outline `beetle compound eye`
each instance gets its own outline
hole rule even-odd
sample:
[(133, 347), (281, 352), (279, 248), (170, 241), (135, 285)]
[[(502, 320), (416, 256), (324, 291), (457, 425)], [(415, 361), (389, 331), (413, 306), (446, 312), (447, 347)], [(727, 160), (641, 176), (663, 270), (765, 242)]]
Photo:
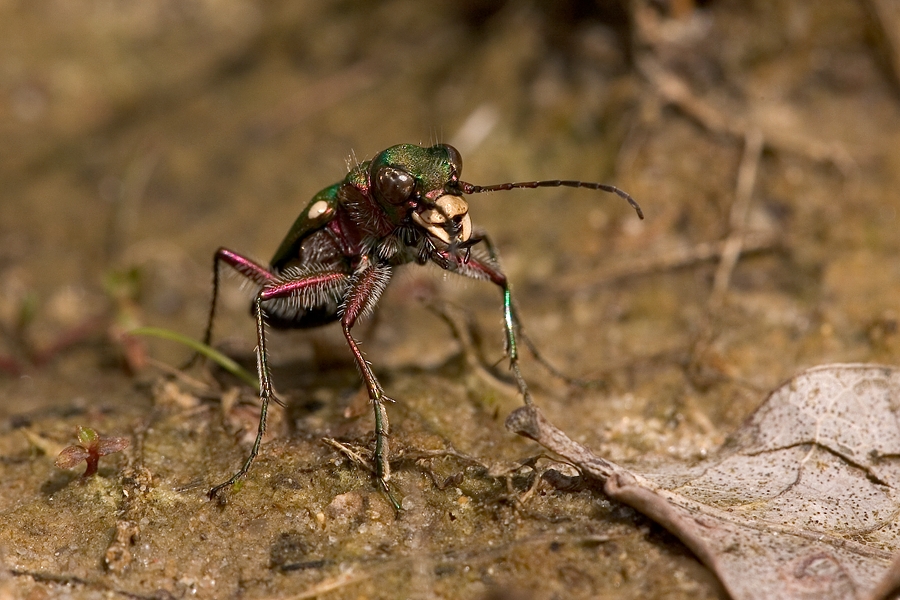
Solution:
[(377, 191), (382, 198), (391, 204), (396, 205), (400, 205), (406, 202), (412, 195), (415, 189), (415, 178), (405, 171), (390, 167), (385, 167), (379, 170), (375, 184)]
[(444, 143), (442, 146), (448, 154), (448, 161), (451, 165), (453, 174), (455, 175), (454, 180), (460, 176), (462, 168), (462, 158), (458, 150), (454, 147)]

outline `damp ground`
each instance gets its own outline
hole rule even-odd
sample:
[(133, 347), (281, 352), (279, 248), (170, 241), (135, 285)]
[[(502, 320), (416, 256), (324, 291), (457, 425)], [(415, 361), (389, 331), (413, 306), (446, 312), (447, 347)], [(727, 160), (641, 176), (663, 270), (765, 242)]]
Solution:
[[(614, 183), (640, 200), (647, 218), (641, 222), (619, 197), (584, 190), (548, 189), (471, 197), (472, 220), (493, 235), (528, 333), (547, 360), (578, 381), (563, 381), (524, 352), (523, 371), (543, 412), (574, 439), (616, 461), (698, 460), (715, 451), (777, 385), (805, 367), (832, 362), (896, 363), (900, 349), (900, 238), (897, 234), (900, 180), (900, 109), (894, 15), (875, 0), (816, 4), (711, 2), (631, 3), (274, 2), (200, 0), (184, 3), (72, 3), (48, 0), (0, 5), (0, 174), (0, 477), (0, 590), (11, 597), (264, 598), (716, 598), (722, 595), (713, 576), (672, 536), (642, 516), (579, 484), (576, 471), (504, 429), (504, 418), (521, 403), (504, 364), (499, 290), (416, 265), (399, 270), (372, 319), (358, 328), (364, 349), (391, 398), (392, 492), (403, 507), (397, 514), (368, 471), (373, 424), (364, 393), (339, 331), (275, 333), (269, 338), (276, 385), (287, 408), (273, 407), (269, 436), (251, 473), (219, 503), (205, 493), (240, 466), (256, 426), (254, 391), (212, 367), (175, 371), (190, 353), (168, 341), (122, 338), (138, 325), (165, 327), (200, 339), (206, 321), (213, 250), (222, 245), (265, 262), (309, 199), (355, 164), (396, 143), (453, 142), (464, 156), (463, 178), (477, 184), (552, 178), (580, 178)], [(251, 290), (224, 279), (215, 336), (217, 346), (252, 369), (255, 332), (248, 310)], [(132, 441), (128, 450), (102, 458), (98, 475), (89, 479), (54, 467), (55, 454), (74, 442), (77, 424)]]

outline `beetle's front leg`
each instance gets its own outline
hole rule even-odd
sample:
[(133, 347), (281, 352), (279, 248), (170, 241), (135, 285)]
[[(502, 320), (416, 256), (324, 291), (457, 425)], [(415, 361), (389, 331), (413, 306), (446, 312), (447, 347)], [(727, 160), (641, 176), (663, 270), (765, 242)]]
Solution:
[(274, 393), (268, 361), (268, 353), (266, 347), (266, 314), (265, 305), (267, 301), (289, 298), (330, 294), (345, 285), (349, 275), (338, 271), (327, 271), (301, 277), (276, 282), (265, 286), (259, 291), (253, 304), (257, 327), (257, 368), (259, 381), (261, 408), (257, 434), (250, 452), (240, 469), (226, 481), (212, 488), (207, 494), (210, 499), (215, 498), (220, 490), (234, 484), (247, 473), (258, 452), (266, 430), (267, 412), (270, 401), (280, 402)]
[[(503, 317), (505, 337), (505, 349), (510, 361), (510, 366), (520, 392), (526, 405), (532, 404), (532, 397), (520, 370), (518, 362), (519, 358), (517, 338), (521, 331), (521, 324), (512, 298), (511, 287), (507, 278), (498, 265), (498, 255), (494, 245), (486, 233), (478, 232), (471, 237), (464, 255), (460, 256), (457, 252), (436, 251), (438, 262), (443, 268), (455, 271), (465, 276), (480, 279), (488, 279), (501, 288), (503, 296)], [(479, 242), (483, 242), (488, 252), (490, 262), (479, 258), (471, 254), (470, 247)]]
[(369, 313), (374, 307), (391, 277), (391, 267), (384, 265), (367, 266), (356, 273), (351, 281), (350, 288), (343, 304), (341, 322), (344, 335), (366, 386), (369, 398), (373, 405), (375, 424), (375, 440), (374, 463), (376, 477), (395, 507), (400, 508), (391, 495), (387, 485), (390, 478), (390, 473), (388, 457), (389, 451), (388, 443), (389, 425), (385, 403), (392, 400), (386, 396), (371, 367), (359, 347), (359, 342), (352, 337), (351, 329), (359, 317)]

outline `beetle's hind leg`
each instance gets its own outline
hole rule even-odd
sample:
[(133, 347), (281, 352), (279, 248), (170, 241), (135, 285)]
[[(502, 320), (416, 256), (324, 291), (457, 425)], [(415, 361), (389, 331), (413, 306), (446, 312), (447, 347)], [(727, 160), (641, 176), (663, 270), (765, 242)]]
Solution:
[[(278, 279), (275, 275), (254, 261), (221, 246), (214, 254), (213, 263), (213, 271), (212, 294), (208, 314), (207, 324), (204, 334), (203, 341), (204, 345), (209, 346), (212, 340), (213, 327), (216, 312), (220, 278), (220, 264), (224, 263), (231, 267), (241, 275), (259, 286), (263, 286)], [(181, 367), (184, 371), (191, 367), (204, 358), (199, 352), (195, 352), (192, 357)]]
[(271, 400), (279, 402), (273, 391), (268, 363), (268, 356), (265, 343), (265, 318), (259, 294), (255, 301), (255, 308), (257, 324), (257, 335), (258, 343), (256, 351), (257, 357), (257, 367), (259, 376), (261, 408), (257, 434), (250, 452), (239, 470), (226, 481), (210, 489), (207, 496), (211, 499), (215, 499), (219, 491), (234, 484), (247, 473), (253, 461), (258, 454), (259, 450), (266, 428), (268, 405)]

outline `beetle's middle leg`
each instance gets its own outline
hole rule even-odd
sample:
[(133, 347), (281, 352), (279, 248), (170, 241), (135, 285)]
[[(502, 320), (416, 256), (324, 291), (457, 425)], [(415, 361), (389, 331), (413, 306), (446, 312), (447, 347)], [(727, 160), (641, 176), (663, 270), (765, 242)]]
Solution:
[(366, 386), (369, 398), (373, 405), (375, 424), (375, 446), (374, 459), (375, 473), (381, 485), (396, 508), (400, 508), (391, 495), (387, 485), (390, 475), (388, 456), (389, 452), (388, 444), (389, 426), (385, 402), (393, 400), (386, 396), (371, 367), (359, 347), (358, 341), (354, 339), (350, 331), (358, 318), (370, 312), (374, 307), (391, 277), (391, 267), (386, 265), (365, 266), (353, 276), (348, 293), (342, 306), (341, 322), (344, 335)]
[(208, 493), (209, 498), (214, 499), (220, 490), (233, 484), (246, 474), (258, 453), (266, 428), (268, 405), (270, 401), (279, 402), (274, 393), (266, 348), (266, 311), (265, 302), (282, 299), (286, 300), (330, 294), (344, 286), (349, 278), (346, 273), (338, 271), (325, 271), (300, 277), (281, 280), (263, 286), (254, 300), (254, 311), (257, 327), (257, 368), (260, 387), (261, 408), (257, 434), (251, 450), (242, 467), (226, 481), (212, 488)]

